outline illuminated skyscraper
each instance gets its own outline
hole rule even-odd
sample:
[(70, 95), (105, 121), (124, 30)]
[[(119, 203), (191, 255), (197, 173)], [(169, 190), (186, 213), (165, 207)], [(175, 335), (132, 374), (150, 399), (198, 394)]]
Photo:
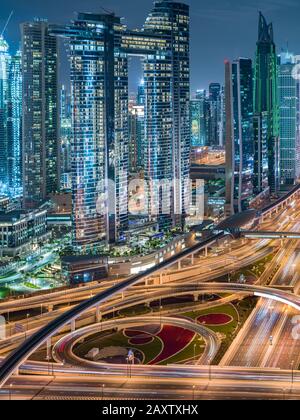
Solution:
[(145, 138), (145, 110), (143, 105), (138, 105), (130, 107), (132, 108), (129, 111), (129, 169), (132, 174), (138, 172), (144, 168), (144, 160)]
[[(267, 143), (268, 165), (268, 184), (272, 193), (276, 193), (279, 189), (280, 169), (280, 140), (279, 117), (278, 89), (277, 62), (276, 47), (274, 42), (273, 27), (272, 23), (268, 25), (263, 15), (260, 12), (259, 19), (259, 30), (256, 54), (255, 73), (254, 106), (255, 119), (265, 120), (263, 125), (267, 124)], [(257, 152), (263, 148), (260, 144), (263, 140), (259, 137), (255, 138)], [(260, 181), (256, 179), (257, 193), (261, 192), (262, 185)], [(261, 164), (261, 158), (257, 155), (255, 159), (257, 165)], [(261, 130), (255, 130), (255, 134), (259, 134)], [(257, 172), (263, 173), (262, 167)]]
[(222, 95), (221, 85), (218, 83), (211, 83), (209, 86), (209, 97), (210, 111), (209, 134), (209, 146), (220, 146), (220, 137), (222, 128), (221, 123), (222, 125), (222, 100), (221, 93)]
[(191, 135), (191, 143), (192, 147), (202, 147), (208, 145), (209, 123), (209, 103), (206, 94), (206, 90), (198, 90), (196, 94), (196, 98), (190, 101), (190, 113)]
[(22, 64), (23, 86), (23, 183), (24, 203), (25, 207), (36, 207), (51, 193), (56, 192), (59, 188), (59, 136), (58, 117), (59, 113), (58, 84), (58, 47), (56, 38), (49, 35), (47, 21), (37, 21), (21, 24), (22, 38)]
[[(190, 109), (189, 104), (190, 94), (189, 33), (189, 6), (177, 2), (162, 0), (164, 1), (155, 1), (153, 10), (149, 15), (144, 26), (144, 37), (148, 32), (151, 37), (155, 36), (161, 43), (166, 42), (165, 46), (153, 54), (147, 54), (144, 60), (144, 74), (146, 97), (145, 115), (146, 119), (146, 141), (148, 146), (146, 153), (145, 178), (152, 186), (149, 193), (149, 209), (155, 209), (159, 225), (161, 229), (184, 224), (186, 214), (189, 208), (189, 199), (190, 131)], [(168, 198), (167, 188), (156, 188), (161, 182), (168, 183), (172, 186), (171, 193)], [(166, 211), (163, 207), (171, 209)], [(170, 207), (166, 204), (170, 201)]]
[(9, 74), (10, 56), (8, 50), (9, 48), (7, 43), (1, 35), (0, 37), (0, 189), (6, 192), (8, 184), (8, 167), (7, 163), (8, 153), (7, 121), (8, 115), (9, 83)]
[(294, 55), (287, 53), (282, 53), (279, 57), (279, 93), (280, 115), (280, 176), (282, 185), (293, 184), (299, 175), (299, 162), (297, 162), (297, 151), (298, 147), (297, 128), (297, 107), (298, 103), (297, 86), (298, 82), (293, 73), (295, 65), (295, 59)]
[(229, 214), (241, 212), (249, 208), (250, 202), (253, 198), (254, 153), (253, 128), (253, 79), (252, 60), (241, 58), (233, 63), (227, 62), (225, 66), (226, 70), (226, 86), (225, 90), (226, 96), (226, 117), (227, 127), (226, 131), (227, 135), (226, 140), (227, 167), (226, 176), (227, 182), (226, 186), (227, 190), (227, 204), (230, 208)]
[[(128, 55), (142, 56), (144, 73), (143, 99), (145, 108), (145, 153), (144, 157), (145, 179), (150, 187), (147, 192), (149, 219), (157, 220), (161, 229), (183, 224), (188, 203), (190, 140), (189, 111), (189, 9), (186, 5), (169, 1), (157, 1), (142, 30), (129, 31), (114, 14), (90, 14), (80, 13), (77, 20), (68, 27), (52, 27), (53, 34), (68, 38), (70, 43), (73, 129), (72, 158), (72, 176), (74, 244), (86, 250), (96, 247), (102, 243), (121, 241), (128, 226), (128, 173), (129, 151), (128, 107)], [(167, 191), (161, 184), (167, 182), (171, 188)]]
[(60, 91), (60, 139), (61, 157), (60, 161), (61, 165), (61, 189), (71, 189), (71, 144), (72, 130), (71, 107), (71, 100), (70, 95), (63, 84)]
[(10, 196), (22, 196), (22, 70), (21, 63), (22, 65), (21, 53), (19, 50), (16, 55), (12, 56), (9, 67), (9, 86), (8, 109), (7, 130), (8, 128), (7, 139), (7, 145), (8, 185)]

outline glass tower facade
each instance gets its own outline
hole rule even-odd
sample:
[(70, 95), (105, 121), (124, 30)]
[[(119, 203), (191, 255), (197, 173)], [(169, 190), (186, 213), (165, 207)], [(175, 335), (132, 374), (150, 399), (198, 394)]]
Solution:
[[(149, 218), (157, 221), (161, 229), (184, 223), (188, 202), (190, 141), (189, 108), (189, 8), (185, 5), (169, 1), (157, 1), (142, 30), (129, 31), (114, 14), (80, 14), (74, 23), (66, 27), (52, 27), (52, 33), (69, 39), (70, 44), (73, 130), (72, 151), (72, 173), (74, 245), (87, 249), (103, 243), (121, 241), (128, 226), (128, 174), (129, 152), (128, 101), (128, 56), (133, 55), (141, 56), (143, 60), (144, 82), (140, 95), (145, 114), (144, 126), (145, 150), (144, 158), (145, 178), (149, 186), (147, 191)], [(170, 190), (161, 185), (166, 182), (171, 186)], [(169, 208), (165, 212), (165, 203), (170, 203)]]
[[(268, 162), (268, 182), (271, 193), (275, 193), (278, 191), (280, 182), (280, 141), (279, 114), (277, 61), (276, 48), (274, 41), (273, 28), (273, 24), (267, 24), (266, 20), (260, 12), (259, 21), (259, 30), (256, 54), (255, 73), (254, 106), (254, 111), (257, 116), (267, 122), (267, 140)], [(257, 180), (256, 184), (258, 188), (257, 192), (261, 192), (262, 184)], [(260, 138), (255, 138), (255, 142), (259, 142), (264, 141)], [(257, 145), (256, 150), (261, 149), (261, 146)], [(259, 162), (259, 157), (257, 156), (255, 161)], [(255, 132), (258, 134), (259, 130)]]
[(33, 22), (21, 24), (22, 38), (22, 62), (23, 96), (23, 182), (24, 205), (28, 208), (33, 208), (39, 205), (51, 193), (56, 192), (59, 188), (60, 169), (59, 158), (60, 153), (59, 146), (59, 126), (58, 121), (59, 117), (58, 80), (58, 47), (56, 38), (49, 35), (47, 22), (38, 20)]
[(206, 90), (197, 91), (196, 98), (190, 101), (190, 113), (191, 135), (191, 147), (202, 147), (207, 145), (208, 131), (208, 118), (207, 114), (208, 110), (208, 104), (206, 96)]
[(228, 196), (230, 200), (231, 212), (236, 213), (241, 212), (249, 208), (249, 204), (253, 198), (254, 153), (253, 130), (253, 79), (252, 60), (242, 58), (232, 63), (226, 63), (226, 92), (229, 102), (227, 107), (226, 120), (228, 125), (226, 145), (228, 154), (231, 154), (230, 164), (227, 168), (227, 177), (229, 182), (226, 187), (230, 189)]
[(8, 135), (7, 128), (8, 110), (9, 88), (9, 74), (10, 56), (8, 52), (9, 48), (7, 43), (1, 35), (0, 40), (0, 187), (2, 191), (7, 192), (8, 180), (8, 167), (7, 163), (8, 153)]
[(297, 81), (293, 73), (295, 65), (295, 58), (292, 54), (286, 53), (282, 53), (279, 57), (279, 93), (280, 115), (280, 172), (281, 184), (293, 184), (298, 176), (297, 150), (298, 146), (297, 131), (297, 103), (298, 99), (297, 92)]
[(209, 86), (209, 96), (210, 112), (210, 116), (209, 145), (213, 147), (214, 146), (218, 146), (222, 144), (220, 139), (222, 134), (222, 100), (221, 93), (222, 95), (221, 85), (218, 83), (211, 83)]
[(8, 166), (8, 184), (10, 195), (13, 197), (17, 197), (22, 195), (22, 66), (21, 52), (19, 50), (16, 55), (11, 58), (9, 69), (9, 87), (8, 110), (8, 118), (7, 122), (8, 128), (8, 158), (7, 162)]

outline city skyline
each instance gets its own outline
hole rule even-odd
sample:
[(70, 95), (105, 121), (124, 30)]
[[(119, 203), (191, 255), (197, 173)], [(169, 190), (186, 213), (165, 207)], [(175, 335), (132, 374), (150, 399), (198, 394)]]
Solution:
[[(203, 88), (208, 88), (209, 83), (214, 82), (224, 83), (224, 60), (233, 60), (239, 57), (255, 59), (255, 43), (257, 32), (257, 14), (261, 10), (275, 26), (275, 41), (279, 52), (289, 44), (289, 49), (297, 54), (297, 11), (300, 11), (300, 5), (298, 1), (267, 0), (269, 1), (247, 0), (241, 4), (234, 0), (225, 4), (219, 0), (207, 3), (193, 0), (185, 1), (191, 8), (191, 91)], [(47, 18), (50, 23), (66, 23), (75, 18), (77, 12), (84, 12), (89, 11), (101, 13), (101, 6), (105, 9), (113, 12), (117, 15), (125, 18), (124, 23), (131, 29), (140, 27), (143, 23), (152, 4), (152, 0), (146, 0), (141, 3), (134, 0), (126, 1), (126, 5), (118, 0), (101, 1), (89, 0), (82, 5), (81, 0), (67, 1), (61, 4), (56, 0), (49, 5), (33, 0), (26, 2), (26, 7), (20, 0), (14, 0), (4, 5), (1, 12), (0, 23), (1, 31), (11, 11), (15, 10), (4, 36), (14, 52), (18, 47), (20, 39), (20, 31), (19, 26), (22, 22), (31, 20), (35, 17)], [(130, 81), (130, 89), (134, 90), (137, 86), (141, 75), (141, 69), (137, 60), (133, 59)], [(67, 66), (65, 62), (61, 69), (63, 82), (66, 78)], [(209, 42), (207, 42), (207, 34), (209, 34)], [(59, 6), (59, 15), (56, 11)]]

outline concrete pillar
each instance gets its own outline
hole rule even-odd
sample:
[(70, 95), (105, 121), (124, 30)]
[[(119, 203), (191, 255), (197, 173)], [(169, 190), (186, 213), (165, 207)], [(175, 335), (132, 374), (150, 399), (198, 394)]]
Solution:
[(178, 262), (178, 270), (181, 270), (182, 266), (181, 264), (181, 260), (179, 261)]
[(46, 344), (47, 350), (47, 360), (50, 360), (51, 356), (51, 348), (52, 346), (51, 339), (52, 338), (48, 339)]
[(75, 332), (76, 330), (76, 320), (72, 320), (71, 323), (71, 332)]
[(191, 259), (191, 264), (194, 265), (194, 254), (192, 254)]
[(159, 277), (159, 284), (162, 285), (163, 283), (163, 274), (164, 273), (160, 272)]
[(199, 298), (199, 295), (198, 294), (194, 294), (194, 302), (197, 302)]
[(208, 247), (205, 247), (205, 257), (208, 257)]
[(96, 309), (96, 323), (97, 323), (101, 322), (102, 318), (101, 310), (100, 306), (97, 306)]
[(53, 310), (53, 305), (48, 305), (48, 312), (52, 312)]

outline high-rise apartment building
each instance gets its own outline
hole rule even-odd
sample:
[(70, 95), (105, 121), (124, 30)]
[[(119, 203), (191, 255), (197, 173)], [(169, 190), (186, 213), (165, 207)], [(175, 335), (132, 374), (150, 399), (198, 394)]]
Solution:
[(60, 170), (59, 157), (60, 153), (59, 140), (59, 127), (58, 120), (59, 116), (58, 77), (58, 48), (57, 39), (49, 34), (48, 23), (40, 20), (21, 24), (22, 38), (22, 64), (23, 86), (23, 181), (24, 206), (29, 207), (36, 207), (52, 193), (59, 189), (59, 174)]
[(149, 218), (157, 221), (161, 229), (183, 224), (188, 204), (190, 141), (189, 105), (189, 9), (186, 5), (170, 1), (156, 1), (142, 30), (129, 31), (114, 14), (90, 14), (80, 13), (74, 23), (64, 28), (52, 27), (52, 33), (68, 38), (70, 43), (73, 129), (72, 152), (72, 177), (74, 244), (86, 250), (106, 242), (120, 241), (128, 225), (128, 172), (129, 150), (128, 105), (128, 55), (142, 56), (144, 73), (143, 98), (145, 110), (145, 149), (144, 159), (145, 177), (148, 187), (147, 191)]
[(254, 153), (253, 128), (253, 80), (252, 59), (240, 58), (232, 63), (228, 62), (225, 65), (225, 77), (226, 83), (225, 87), (226, 105), (226, 154), (227, 158), (226, 175), (226, 197), (228, 212), (230, 214), (241, 212), (249, 208), (249, 205), (253, 197)]
[[(273, 25), (267, 23), (263, 15), (260, 12), (259, 19), (258, 39), (257, 43), (255, 69), (254, 106), (254, 110), (256, 121), (260, 120), (260, 125), (264, 120), (263, 126), (267, 125), (267, 139), (268, 171), (268, 182), (271, 193), (275, 193), (279, 190), (280, 178), (280, 139), (279, 116), (278, 87), (278, 80), (276, 47), (274, 42)], [(264, 146), (259, 144), (265, 140), (260, 137), (255, 137), (257, 151), (262, 150)], [(259, 179), (255, 181), (258, 194), (261, 192), (262, 185)], [(257, 166), (262, 163), (259, 154), (255, 158)], [(258, 136), (262, 131), (258, 129), (254, 131)], [(262, 173), (264, 168), (260, 168), (256, 172)]]

